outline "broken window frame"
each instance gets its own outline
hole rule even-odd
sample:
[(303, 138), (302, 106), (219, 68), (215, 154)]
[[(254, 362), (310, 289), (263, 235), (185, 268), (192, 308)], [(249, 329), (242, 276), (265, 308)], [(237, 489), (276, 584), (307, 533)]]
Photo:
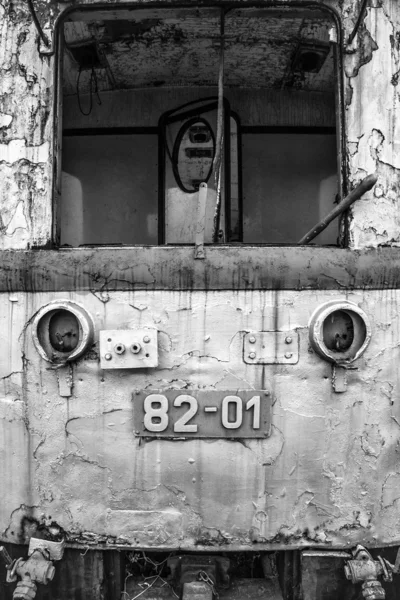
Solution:
[[(63, 128), (63, 112), (62, 108), (63, 88), (63, 56), (64, 50), (63, 25), (71, 13), (87, 12), (98, 13), (109, 13), (113, 19), (118, 19), (120, 12), (127, 11), (131, 14), (135, 11), (141, 11), (150, 4), (140, 4), (123, 3), (115, 5), (88, 4), (83, 0), (65, 10), (57, 21), (55, 29), (55, 47), (56, 57), (55, 66), (54, 123), (54, 155), (52, 213), (52, 246), (60, 248), (61, 167)], [(336, 135), (338, 191), (341, 200), (347, 195), (347, 170), (343, 158), (345, 154), (345, 123), (342, 43), (343, 31), (339, 14), (330, 6), (316, 1), (304, 4), (295, 0), (291, 1), (273, 0), (267, 4), (256, 2), (249, 3), (240, 1), (226, 3), (206, 2), (199, 8), (214, 8), (223, 7), (231, 9), (258, 8), (266, 10), (273, 8), (293, 9), (298, 10), (309, 8), (328, 13), (335, 27), (336, 39), (334, 47)], [(338, 234), (338, 247), (344, 248), (348, 247), (348, 219), (346, 210), (339, 218)], [(266, 242), (254, 244), (240, 241), (243, 237), (243, 220), (242, 193), (239, 192), (239, 209), (241, 217), (239, 221), (240, 236), (239, 244), (243, 246), (298, 246), (290, 243), (276, 244)], [(158, 243), (153, 246), (165, 246), (165, 212), (161, 211), (160, 190), (159, 188)], [(194, 8), (189, 2), (173, 4), (166, 7), (162, 2), (151, 3), (151, 7), (157, 9)], [(104, 130), (111, 134), (111, 128), (90, 128), (90, 135), (100, 134)], [(135, 130), (146, 129), (138, 127), (129, 128), (128, 127), (114, 128), (114, 133), (122, 133), (130, 128), (134, 134)], [(232, 112), (238, 124), (238, 138), (246, 128), (240, 127), (240, 120), (236, 113)], [(102, 248), (111, 244), (83, 244), (77, 248), (91, 246)], [(81, 129), (79, 134), (73, 130), (66, 130), (66, 135), (84, 135)], [(122, 247), (139, 247), (143, 244), (116, 244)], [(241, 190), (242, 173), (239, 167), (239, 189)], [(160, 160), (162, 143), (159, 142), (159, 151), (158, 156)], [(264, 128), (273, 130), (273, 126)], [(277, 125), (276, 132), (281, 128)], [(228, 226), (229, 217), (225, 223)], [(161, 205), (165, 205), (164, 198)], [(303, 129), (300, 125), (297, 129)], [(316, 132), (317, 128), (311, 128)], [(228, 241), (225, 245), (231, 245)]]

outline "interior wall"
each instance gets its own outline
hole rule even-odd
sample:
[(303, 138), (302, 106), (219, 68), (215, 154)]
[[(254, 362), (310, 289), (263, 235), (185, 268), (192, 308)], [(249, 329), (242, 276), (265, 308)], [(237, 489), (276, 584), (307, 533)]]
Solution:
[(63, 140), (61, 222), (61, 245), (78, 246), (82, 244), (158, 244), (158, 135), (107, 135), (65, 136)]
[[(153, 134), (128, 134), (64, 136), (61, 220), (61, 244), (158, 244), (158, 136), (155, 128)], [(337, 190), (336, 139), (334, 135), (276, 134), (252, 134), (247, 131), (242, 134), (241, 152), (243, 164), (241, 173), (232, 173), (235, 179), (241, 178), (243, 194), (244, 220), (244, 243), (295, 243), (333, 207)], [(93, 110), (87, 117), (81, 114), (75, 97), (66, 97), (64, 107), (64, 130), (129, 127), (156, 127), (162, 114), (193, 100), (216, 95), (214, 88), (185, 88), (180, 90), (166, 89), (115, 91), (102, 94), (102, 104), (93, 103)], [(335, 123), (333, 100), (328, 94), (286, 91), (227, 89), (226, 96), (242, 127), (272, 126), (333, 127)], [(166, 157), (166, 243), (187, 243), (193, 241), (198, 194), (168, 194), (168, 190), (179, 189), (172, 183), (168, 157)], [(211, 180), (205, 241), (210, 241), (215, 203)], [(324, 244), (335, 244), (338, 235), (335, 222), (316, 242)], [(235, 210), (237, 214), (238, 199), (234, 199)]]
[[(118, 90), (100, 93), (101, 105), (94, 101), (90, 115), (86, 116), (80, 112), (76, 96), (65, 96), (63, 107), (63, 129), (102, 127), (156, 127), (160, 117), (164, 112), (178, 107), (187, 102), (204, 98), (217, 96), (217, 87), (176, 87), (168, 88)], [(291, 89), (280, 90), (260, 89), (226, 88), (224, 92), (232, 110), (238, 114), (242, 126), (287, 126), (336, 127), (336, 119), (334, 95), (320, 92), (308, 92)], [(83, 106), (89, 106), (89, 98), (83, 95), (81, 101)]]
[[(242, 175), (243, 197), (243, 242), (248, 243), (295, 243), (334, 207), (334, 203), (337, 192), (336, 147), (336, 135), (287, 133), (275, 134), (242, 134)], [(337, 223), (333, 222), (315, 242), (325, 244), (335, 244), (338, 235)]]

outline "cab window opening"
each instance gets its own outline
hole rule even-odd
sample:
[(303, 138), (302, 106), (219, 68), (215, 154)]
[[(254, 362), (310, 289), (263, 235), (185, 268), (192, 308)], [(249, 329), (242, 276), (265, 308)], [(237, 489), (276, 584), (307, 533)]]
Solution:
[[(330, 32), (337, 26), (328, 10), (317, 7), (304, 9), (288, 6), (266, 8), (234, 6), (224, 13), (223, 42), (221, 38), (221, 8), (140, 8), (130, 11), (118, 8), (111, 19), (107, 10), (89, 9), (69, 13), (62, 27), (62, 152), (56, 237), (60, 246), (194, 244), (200, 183), (207, 183), (204, 243), (293, 245), (341, 199), (341, 161), (337, 103), (339, 88), (337, 49)], [(220, 179), (214, 165), (217, 151), (220, 60), (223, 49), (223, 116)], [(337, 245), (339, 237), (338, 221), (334, 222), (312, 242), (318, 245)], [(218, 232), (215, 237), (215, 213), (220, 203)]]

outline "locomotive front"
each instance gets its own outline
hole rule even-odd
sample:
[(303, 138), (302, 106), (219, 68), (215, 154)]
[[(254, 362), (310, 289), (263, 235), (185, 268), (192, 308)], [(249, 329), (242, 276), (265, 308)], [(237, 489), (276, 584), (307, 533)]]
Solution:
[[(398, 356), (400, 342), (398, 277), (400, 230), (397, 202), (397, 41), (398, 9), (393, 0), (377, 6), (313, 2), (146, 3), (80, 1), (70, 4), (2, 3), (7, 79), (0, 122), (3, 193), (0, 234), (2, 243), (0, 448), (1, 468), (0, 538), (6, 566), (0, 586), (5, 598), (48, 597), (49, 590), (59, 598), (174, 598), (205, 600), (246, 596), (278, 600), (352, 598), (359, 592), (370, 598), (396, 598), (391, 576), (398, 571), (400, 475), (397, 457), (400, 435)], [(306, 245), (298, 241), (349, 195), (373, 172), (372, 189)]]

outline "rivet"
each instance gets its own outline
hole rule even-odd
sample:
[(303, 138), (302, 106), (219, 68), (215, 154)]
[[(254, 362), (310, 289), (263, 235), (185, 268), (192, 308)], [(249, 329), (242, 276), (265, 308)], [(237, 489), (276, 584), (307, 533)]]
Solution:
[(254, 352), (250, 352), (249, 354), (249, 358), (251, 359), (255, 359), (256, 357), (256, 353)]
[(292, 358), (293, 354), (294, 353), (288, 352), (285, 353), (285, 358), (288, 359)]
[(256, 341), (256, 340), (255, 336), (250, 336), (249, 339), (249, 343), (250, 343), (254, 344)]
[(288, 336), (285, 339), (285, 343), (290, 344), (291, 344), (293, 340), (292, 341), (292, 337)]
[(143, 341), (145, 343), (149, 343), (150, 341), (150, 337), (148, 336), (144, 336)]
[(265, 396), (269, 396), (270, 394), (270, 392), (269, 391), (265, 391), (264, 394)]
[(106, 353), (104, 357), (106, 361), (107, 360), (108, 361), (112, 359), (112, 357), (111, 353)]

